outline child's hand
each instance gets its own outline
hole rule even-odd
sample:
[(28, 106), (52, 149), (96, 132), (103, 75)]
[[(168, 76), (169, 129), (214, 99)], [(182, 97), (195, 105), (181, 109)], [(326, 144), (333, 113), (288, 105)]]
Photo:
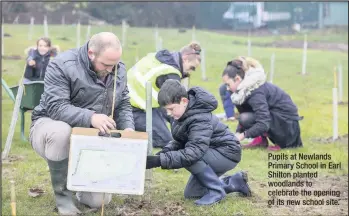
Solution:
[(28, 63), (29, 66), (35, 66), (36, 62), (34, 60), (30, 60)]
[(235, 136), (239, 139), (237, 140), (241, 141), (245, 138), (244, 133), (236, 133)]
[(146, 169), (150, 169), (154, 168), (162, 166), (161, 165), (160, 156), (155, 156), (149, 155), (148, 157), (147, 155)]

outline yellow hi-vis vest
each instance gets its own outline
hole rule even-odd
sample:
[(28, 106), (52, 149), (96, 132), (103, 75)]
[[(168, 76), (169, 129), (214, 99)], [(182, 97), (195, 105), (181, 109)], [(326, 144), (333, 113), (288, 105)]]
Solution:
[(156, 53), (150, 53), (136, 63), (132, 68), (128, 70), (127, 75), (127, 84), (129, 92), (131, 106), (139, 108), (145, 110), (146, 108), (146, 85), (147, 81), (150, 81), (152, 85), (152, 108), (159, 107), (158, 100), (158, 93), (160, 89), (156, 85), (156, 80), (159, 76), (163, 75), (172, 74), (178, 74), (182, 78), (181, 72), (172, 66), (162, 63), (155, 58)]

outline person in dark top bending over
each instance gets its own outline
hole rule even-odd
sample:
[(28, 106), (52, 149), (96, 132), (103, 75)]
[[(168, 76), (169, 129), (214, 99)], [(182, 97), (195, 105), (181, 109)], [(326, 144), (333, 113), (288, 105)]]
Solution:
[[(227, 63), (222, 76), (233, 93), (231, 98), (240, 114), (238, 119), (239, 123), (236, 132), (240, 141), (246, 138), (255, 138), (252, 142), (243, 146), (243, 148), (262, 147), (268, 147), (268, 150), (273, 151), (282, 149), (299, 147), (303, 146), (302, 142), (299, 121), (303, 118), (298, 115), (298, 109), (288, 94), (280, 88), (266, 81), (266, 77), (262, 65), (254, 59), (249, 57), (239, 57)], [(275, 146), (268, 146), (268, 138)]]

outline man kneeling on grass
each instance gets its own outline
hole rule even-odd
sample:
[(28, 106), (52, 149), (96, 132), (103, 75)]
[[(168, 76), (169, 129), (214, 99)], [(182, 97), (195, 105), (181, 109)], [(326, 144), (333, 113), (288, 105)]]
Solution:
[(159, 152), (154, 156), (147, 156), (147, 169), (158, 167), (165, 169), (172, 169), (185, 168), (192, 174), (189, 179), (184, 192), (185, 198), (200, 198), (194, 203), (198, 205), (208, 205), (216, 203), (223, 199), (227, 193), (235, 192), (239, 192), (246, 196), (250, 196), (251, 192), (247, 182), (247, 174), (244, 172), (239, 172), (221, 179), (219, 177), (228, 171), (234, 169), (241, 159), (241, 146), (238, 140), (229, 130), (227, 126), (220, 122), (218, 118), (211, 112), (217, 108), (217, 101), (214, 96), (203, 89), (199, 87), (190, 88), (188, 93), (178, 80), (167, 80), (160, 89), (158, 96), (158, 101), (160, 106), (165, 107), (167, 114), (174, 118), (174, 122), (172, 126), (172, 132), (173, 140)]

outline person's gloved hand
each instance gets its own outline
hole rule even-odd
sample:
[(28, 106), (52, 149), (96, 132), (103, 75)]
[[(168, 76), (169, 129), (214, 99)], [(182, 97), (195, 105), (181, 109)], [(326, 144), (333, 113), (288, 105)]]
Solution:
[(164, 153), (169, 151), (169, 149), (167, 148), (163, 148), (163, 149), (155, 154), (156, 155), (158, 155), (159, 157), (160, 153)]
[(149, 155), (151, 156), (147, 156), (146, 169), (150, 169), (154, 168), (159, 167), (161, 166), (160, 157), (161, 156), (155, 156)]

